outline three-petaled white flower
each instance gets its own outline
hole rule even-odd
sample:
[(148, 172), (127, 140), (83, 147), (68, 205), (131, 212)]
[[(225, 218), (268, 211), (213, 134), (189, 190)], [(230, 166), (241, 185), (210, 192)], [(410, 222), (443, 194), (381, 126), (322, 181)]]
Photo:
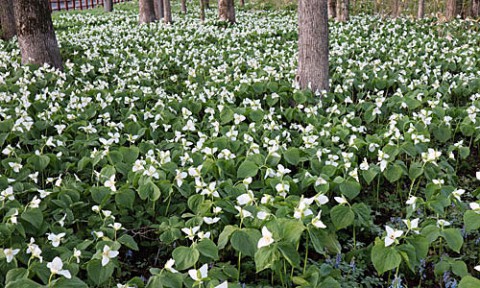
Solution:
[(419, 234), (420, 233), (418, 225), (419, 225), (419, 218), (416, 218), (412, 220), (408, 219), (409, 220), (405, 219), (403, 221), (409, 230), (413, 231), (415, 234)]
[(198, 270), (194, 269), (190, 269), (188, 272), (188, 273), (193, 280), (198, 283), (202, 283), (204, 279), (208, 277), (208, 266), (207, 264), (203, 264)]
[(51, 233), (47, 233), (48, 237), (47, 239), (51, 241), (52, 241), (52, 245), (53, 247), (57, 247), (59, 246), (62, 239), (62, 238), (67, 234), (62, 232), (62, 233), (57, 234)]
[(115, 250), (111, 250), (111, 248), (107, 245), (105, 245), (103, 249), (102, 256), (102, 266), (106, 266), (109, 263), (110, 259), (115, 258), (117, 255), (118, 257), (119, 252)]
[(14, 256), (18, 254), (20, 250), (21, 249), (17, 249), (7, 248), (2, 250), (6, 258), (7, 263), (10, 263), (14, 258)]
[(317, 215), (317, 216), (313, 218), (311, 222), (313, 226), (317, 227), (315, 228), (319, 228), (323, 229), (327, 227), (326, 226), (323, 222), (323, 221), (320, 220), (321, 216), (321, 214), (322, 210), (320, 210)]
[(175, 263), (175, 260), (173, 259), (169, 259), (166, 263), (164, 267), (166, 270), (172, 273), (177, 273), (179, 272), (175, 269), (173, 267)]
[(111, 189), (113, 192), (117, 191), (115, 185), (116, 184), (115, 179), (115, 174), (113, 175), (106, 181), (105, 180), (104, 186)]
[(404, 232), (401, 230), (397, 230), (392, 228), (387, 225), (386, 228), (387, 235), (385, 239), (385, 247), (387, 247), (395, 243), (396, 239), (397, 238), (403, 235)]
[(60, 257), (55, 257), (52, 262), (47, 263), (47, 268), (49, 268), (52, 275), (61, 275), (68, 279), (71, 279), (71, 275), (69, 271), (70, 270), (63, 270), (63, 263)]
[(182, 228), (181, 231), (185, 233), (192, 242), (197, 232), (199, 231), (200, 227), (201, 226), (194, 226), (196, 227), (191, 228), (193, 227), (186, 228)]
[(262, 236), (259, 240), (257, 245), (258, 249), (268, 246), (274, 242), (273, 236), (266, 226), (265, 225), (262, 229)]

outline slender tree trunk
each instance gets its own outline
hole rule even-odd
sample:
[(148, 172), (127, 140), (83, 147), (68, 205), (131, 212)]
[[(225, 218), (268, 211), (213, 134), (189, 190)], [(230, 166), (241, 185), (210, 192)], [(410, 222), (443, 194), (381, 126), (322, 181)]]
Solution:
[(63, 69), (62, 60), (52, 21), (50, 8), (48, 0), (14, 0), (14, 12), (16, 23), (16, 27), (23, 64), (36, 64), (40, 65), (47, 64), (58, 69)]
[(104, 0), (104, 11), (107, 12), (112, 12), (113, 10), (113, 0)]
[(0, 19), (2, 34), (0, 34), (1, 38), (5, 40), (8, 40), (12, 38), (16, 35), (16, 28), (13, 4), (12, 0), (0, 0)]
[(244, 7), (245, 5), (245, 0), (240, 0), (240, 7)]
[(347, 22), (349, 19), (349, 0), (340, 0), (335, 4), (337, 5), (336, 9), (337, 17), (337, 21), (342, 22)]
[(202, 22), (205, 21), (205, 5), (204, 0), (200, 0), (200, 18)]
[(453, 20), (456, 16), (456, 0), (447, 0), (446, 4), (446, 8), (445, 15), (446, 19), (450, 21), (451, 20)]
[(236, 18), (234, 4), (234, 0), (218, 0), (218, 7), (219, 19), (222, 21), (227, 21), (233, 24), (234, 23), (236, 22)]
[(172, 19), (171, 6), (170, 0), (164, 0), (164, 23), (169, 24), (171, 24), (172, 23)]
[(336, 0), (328, 0), (328, 17), (329, 19), (333, 19), (336, 18)]
[(392, 18), (398, 18), (400, 14), (400, 0), (393, 0), (392, 3)]
[(471, 7), (472, 8), (471, 15), (474, 18), (478, 18), (479, 16), (480, 0), (472, 0)]
[(188, 13), (187, 12), (186, 0), (181, 0), (181, 12), (184, 14)]
[(327, 0), (299, 0), (298, 14), (299, 40), (298, 44), (299, 50), (298, 62), (297, 81), (302, 89), (311, 89), (312, 91), (329, 90), (329, 63), (328, 56), (329, 52), (328, 43), (328, 15)]
[(210, 5), (210, 1), (208, 0), (203, 0), (204, 4), (204, 6), (206, 9), (210, 9), (211, 8)]
[(234, 23), (236, 23), (236, 14), (235, 9), (234, 0), (228, 0), (228, 21), (233, 24)]
[(155, 13), (154, 4), (153, 0), (139, 0), (139, 23), (142, 24), (146, 24), (155, 21)]
[(164, 16), (164, 4), (163, 0), (154, 0), (154, 4), (155, 16), (156, 20), (161, 20)]
[(418, 4), (417, 17), (419, 19), (423, 19), (425, 15), (425, 0), (418, 0)]

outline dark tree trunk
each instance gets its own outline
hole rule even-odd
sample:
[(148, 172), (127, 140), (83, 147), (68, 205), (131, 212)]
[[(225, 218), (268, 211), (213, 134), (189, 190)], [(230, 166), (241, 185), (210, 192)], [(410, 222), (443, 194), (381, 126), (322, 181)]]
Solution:
[(104, 0), (104, 11), (107, 12), (112, 12), (113, 10), (113, 0)]
[(236, 23), (236, 16), (235, 9), (234, 0), (228, 0), (228, 19), (231, 24)]
[(419, 19), (423, 19), (425, 15), (425, 0), (419, 0), (418, 3), (417, 18)]
[(445, 15), (446, 19), (450, 21), (451, 20), (453, 20), (456, 16), (456, 0), (447, 0), (446, 4), (446, 8)]
[(210, 9), (211, 8), (210, 5), (210, 1), (208, 0), (203, 0), (204, 4), (204, 6), (206, 9)]
[(155, 16), (156, 20), (161, 20), (164, 16), (164, 4), (163, 0), (154, 0), (154, 4)]
[(203, 0), (200, 0), (200, 18), (202, 22), (205, 20), (205, 7), (204, 3), (205, 4)]
[(0, 34), (1, 38), (5, 40), (8, 40), (12, 38), (16, 35), (16, 28), (13, 4), (12, 0), (0, 0), (0, 19), (2, 34)]
[(474, 18), (478, 18), (479, 16), (480, 0), (472, 0), (471, 7), (472, 8), (471, 15)]
[(139, 23), (142, 24), (146, 24), (155, 21), (155, 13), (154, 4), (153, 0), (139, 0)]
[(47, 64), (58, 69), (63, 69), (61, 56), (52, 21), (50, 8), (48, 0), (14, 0), (14, 12), (19, 45), (21, 52), (23, 64), (36, 64), (40, 65)]
[(337, 21), (342, 22), (347, 22), (349, 19), (349, 0), (338, 0), (336, 4), (336, 13)]
[(171, 5), (170, 0), (164, 0), (164, 23), (169, 24), (173, 23), (172, 22)]
[(327, 0), (300, 0), (298, 10), (299, 40), (298, 45), (299, 49), (297, 79), (301, 89), (310, 89), (315, 92), (329, 89), (329, 63), (328, 56), (329, 52), (328, 43), (328, 15)]
[(187, 12), (186, 0), (181, 0), (181, 10), (183, 14), (186, 14)]
[(219, 19), (222, 21), (227, 21), (233, 24), (234, 22), (235, 24), (236, 20), (234, 5), (234, 0), (219, 0), (218, 3), (218, 7)]
[(336, 18), (336, 0), (328, 0), (328, 17), (329, 19), (333, 19)]

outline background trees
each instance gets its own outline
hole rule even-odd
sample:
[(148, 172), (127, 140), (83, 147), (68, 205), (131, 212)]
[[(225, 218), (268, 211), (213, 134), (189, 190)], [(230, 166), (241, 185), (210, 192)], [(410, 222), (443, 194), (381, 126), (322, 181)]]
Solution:
[(139, 0), (139, 23), (142, 24), (149, 23), (155, 21), (156, 18), (154, 5), (153, 0)]
[(1, 38), (5, 40), (8, 40), (12, 38), (16, 33), (15, 20), (12, 0), (0, 0), (0, 21), (1, 25), (0, 27), (2, 32), (0, 34)]

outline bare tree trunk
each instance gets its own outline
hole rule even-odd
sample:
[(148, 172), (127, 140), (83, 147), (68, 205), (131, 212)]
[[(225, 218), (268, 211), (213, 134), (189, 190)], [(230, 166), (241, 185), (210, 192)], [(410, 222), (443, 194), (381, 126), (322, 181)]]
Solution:
[(14, 12), (19, 45), (21, 52), (23, 64), (36, 64), (40, 65), (47, 64), (58, 69), (63, 69), (62, 60), (52, 21), (48, 0), (14, 0)]
[(478, 18), (479, 16), (480, 0), (472, 0), (471, 7), (472, 8), (471, 15), (474, 18)]
[(393, 0), (392, 3), (392, 18), (398, 18), (400, 14), (400, 0)]
[(104, 11), (107, 12), (112, 12), (113, 10), (113, 0), (104, 0)]
[(329, 90), (329, 63), (328, 56), (329, 52), (328, 43), (328, 15), (327, 0), (300, 0), (298, 10), (299, 40), (298, 44), (299, 50), (298, 62), (297, 81), (302, 89), (311, 89), (312, 91)]
[(234, 5), (234, 0), (218, 0), (218, 6), (219, 20), (223, 21), (227, 21), (233, 24), (234, 22), (235, 24), (236, 20)]
[(200, 18), (202, 22), (205, 21), (205, 5), (204, 0), (200, 0)]
[(12, 0), (0, 0), (0, 19), (2, 34), (0, 34), (1, 38), (5, 40), (8, 40), (14, 37), (16, 34), (15, 18), (14, 13), (13, 4)]
[(234, 0), (228, 0), (228, 21), (233, 24), (236, 23), (236, 16), (235, 9)]
[(240, 6), (243, 7), (245, 6), (245, 0), (240, 0)]
[(328, 17), (329, 19), (333, 19), (336, 18), (336, 0), (328, 0)]
[(156, 20), (161, 20), (164, 16), (164, 4), (163, 0), (154, 0), (154, 4), (155, 16)]
[(337, 12), (336, 10), (337, 16), (337, 21), (342, 22), (347, 22), (349, 19), (349, 0), (339, 0), (336, 5), (337, 5)]
[(188, 13), (187, 12), (186, 0), (181, 0), (181, 12), (184, 14)]
[(139, 23), (142, 24), (146, 24), (155, 21), (155, 12), (153, 0), (139, 0)]
[(210, 9), (211, 8), (210, 5), (210, 1), (208, 0), (203, 0), (204, 2), (204, 6), (206, 9)]
[(170, 0), (164, 0), (164, 23), (169, 24), (171, 24), (172, 23), (172, 19), (171, 6)]
[(456, 0), (447, 0), (446, 4), (446, 8), (445, 15), (446, 19), (450, 21), (451, 20), (453, 20), (456, 16)]
[(423, 19), (425, 15), (425, 0), (419, 0), (418, 3), (417, 18), (419, 19)]

